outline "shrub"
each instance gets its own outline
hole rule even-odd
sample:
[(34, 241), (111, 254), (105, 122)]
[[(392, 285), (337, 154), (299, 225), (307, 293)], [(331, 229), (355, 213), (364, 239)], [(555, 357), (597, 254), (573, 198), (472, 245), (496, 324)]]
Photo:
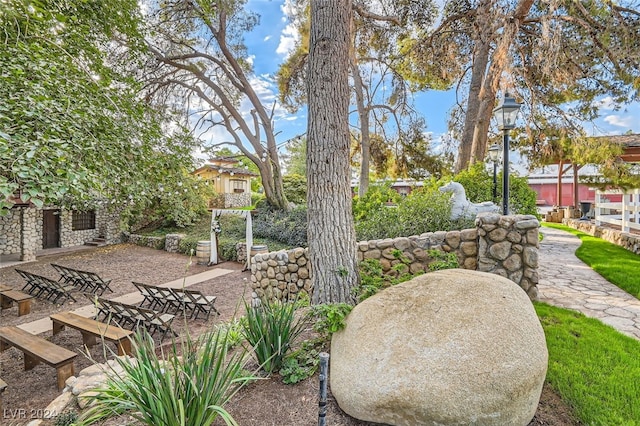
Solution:
[(292, 174), (283, 176), (283, 187), (285, 194), (288, 201), (297, 205), (303, 205), (306, 203), (307, 195), (307, 181), (306, 177), (298, 174)]
[(358, 240), (369, 240), (417, 235), (427, 232), (468, 228), (473, 226), (473, 220), (464, 219), (450, 220), (451, 207), (450, 194), (440, 193), (434, 185), (415, 190), (408, 196), (398, 201), (397, 207), (386, 207), (376, 208), (368, 213), (360, 215), (361, 219), (355, 223), (356, 232)]
[(306, 206), (297, 206), (288, 211), (263, 208), (258, 209), (253, 225), (254, 235), (258, 237), (269, 239), (281, 242), (291, 247), (307, 247), (307, 211)]
[[(487, 171), (484, 163), (476, 163), (469, 169), (461, 172), (452, 178), (453, 180), (460, 183), (464, 186), (467, 197), (471, 202), (481, 202), (491, 200), (492, 198), (493, 179), (492, 174)], [(516, 174), (510, 174), (509, 183), (509, 202), (512, 212), (518, 214), (528, 214), (537, 215), (537, 208), (535, 202), (537, 197), (535, 192), (528, 185), (526, 177), (521, 177)], [(497, 198), (496, 202), (500, 205), (502, 197), (502, 173), (500, 173), (497, 178), (498, 183), (497, 188)]]
[(105, 388), (97, 390), (96, 395), (92, 397), (93, 404), (80, 417), (79, 424), (89, 424), (128, 411), (129, 415), (146, 425), (172, 425), (209, 426), (219, 417), (227, 424), (237, 424), (223, 407), (241, 387), (254, 378), (244, 374), (246, 351), (237, 351), (232, 354), (228, 353), (227, 335), (224, 331), (219, 330), (204, 334), (195, 342), (187, 335), (178, 352), (178, 345), (174, 342), (166, 359), (157, 356), (153, 340), (147, 333), (135, 335), (133, 349), (135, 362), (131, 362), (126, 358), (116, 358), (124, 373), (113, 370)]
[(354, 220), (359, 221), (364, 219), (377, 211), (385, 208), (385, 203), (390, 201), (394, 203), (398, 202), (402, 198), (395, 190), (391, 189), (390, 183), (384, 184), (374, 184), (370, 185), (366, 194), (362, 197), (354, 196), (353, 205), (353, 210)]
[(243, 336), (251, 346), (258, 362), (263, 370), (269, 374), (281, 370), (285, 356), (289, 350), (293, 341), (301, 334), (306, 321), (295, 316), (296, 304), (279, 302), (269, 303), (263, 303), (257, 307), (251, 307), (245, 301), (246, 320), (243, 324)]

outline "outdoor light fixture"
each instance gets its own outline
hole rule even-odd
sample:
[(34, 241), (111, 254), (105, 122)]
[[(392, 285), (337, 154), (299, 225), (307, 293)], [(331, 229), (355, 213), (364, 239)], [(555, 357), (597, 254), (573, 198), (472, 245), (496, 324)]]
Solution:
[(493, 177), (492, 200), (495, 205), (497, 198), (497, 165), (500, 151), (501, 147), (497, 144), (493, 144), (488, 148), (488, 152), (489, 158), (493, 163)]
[(506, 91), (502, 102), (493, 110), (493, 114), (498, 124), (498, 128), (503, 131), (503, 206), (503, 215), (508, 215), (509, 207), (509, 135), (509, 131), (515, 127), (515, 123), (516, 117), (521, 105), (515, 101), (515, 98), (511, 97)]

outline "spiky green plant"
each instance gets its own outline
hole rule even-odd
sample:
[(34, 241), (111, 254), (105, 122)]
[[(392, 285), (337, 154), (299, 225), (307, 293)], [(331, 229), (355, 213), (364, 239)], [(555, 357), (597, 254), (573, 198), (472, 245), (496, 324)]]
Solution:
[(258, 307), (251, 307), (245, 301), (246, 320), (243, 324), (243, 335), (252, 348), (256, 358), (264, 372), (271, 373), (279, 371), (282, 366), (285, 355), (289, 351), (291, 344), (302, 332), (306, 323), (304, 319), (295, 317), (296, 304), (279, 302), (263, 303)]
[(173, 343), (167, 357), (162, 351), (161, 356), (157, 355), (152, 337), (147, 333), (136, 334), (133, 347), (134, 360), (117, 359), (124, 373), (112, 371), (104, 389), (98, 389), (90, 408), (81, 415), (78, 425), (87, 425), (106, 418), (126, 412), (146, 425), (165, 426), (210, 426), (219, 416), (228, 426), (237, 424), (224, 406), (241, 387), (254, 378), (245, 373), (246, 350), (228, 352), (228, 337), (224, 330), (216, 330), (193, 340), (188, 334), (180, 344)]

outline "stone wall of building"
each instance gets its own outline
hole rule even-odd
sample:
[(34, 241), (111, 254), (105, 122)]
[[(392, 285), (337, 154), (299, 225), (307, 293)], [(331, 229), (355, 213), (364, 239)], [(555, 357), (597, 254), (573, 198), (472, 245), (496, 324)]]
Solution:
[(480, 213), (475, 221), (478, 232), (478, 266), (477, 270), (492, 273), (509, 278), (525, 290), (532, 300), (537, 299), (538, 295), (537, 285), (539, 280), (538, 274), (539, 222), (535, 216), (526, 215), (503, 216), (496, 213)]
[(22, 209), (20, 208), (15, 208), (10, 210), (6, 216), (0, 216), (0, 255), (20, 254), (21, 225), (20, 214)]
[(42, 245), (36, 247), (35, 243), (38, 237), (38, 229), (41, 233), (41, 221), (37, 223), (37, 211), (33, 208), (23, 208), (21, 214), (22, 219), (21, 222), (21, 253), (20, 260), (25, 261), (31, 261), (36, 260), (36, 252)]
[(584, 221), (573, 219), (564, 219), (563, 223), (568, 226), (578, 230), (622, 247), (636, 254), (640, 254), (640, 235), (623, 232), (621, 230), (598, 226), (588, 221)]
[(251, 205), (251, 195), (248, 191), (243, 193), (224, 193), (224, 208), (233, 208), (246, 207)]
[[(532, 300), (537, 298), (538, 268), (538, 231), (539, 223), (535, 216), (503, 216), (492, 213), (483, 213), (478, 216), (475, 229), (456, 231), (428, 233), (416, 236), (362, 242), (358, 243), (358, 260), (375, 259), (379, 261), (385, 274), (395, 276), (400, 273), (398, 269), (413, 273), (428, 271), (431, 263), (437, 260), (431, 250), (435, 250), (447, 253), (455, 253), (461, 268), (489, 272), (507, 277), (522, 287)], [(311, 289), (310, 266), (308, 259), (308, 249), (297, 248), (292, 250), (258, 254), (251, 259), (251, 278), (254, 303), (258, 300), (293, 300), (302, 291), (309, 293)]]

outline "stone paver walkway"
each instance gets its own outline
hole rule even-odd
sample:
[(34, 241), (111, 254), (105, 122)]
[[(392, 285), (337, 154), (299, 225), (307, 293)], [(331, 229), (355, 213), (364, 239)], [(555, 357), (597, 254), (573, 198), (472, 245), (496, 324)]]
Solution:
[(640, 301), (624, 291), (610, 283), (575, 256), (575, 252), (581, 243), (579, 238), (569, 233), (551, 228), (541, 227), (540, 231), (545, 237), (540, 244), (539, 259), (539, 300), (555, 306), (576, 310), (590, 317), (596, 318), (627, 335), (640, 339)]

